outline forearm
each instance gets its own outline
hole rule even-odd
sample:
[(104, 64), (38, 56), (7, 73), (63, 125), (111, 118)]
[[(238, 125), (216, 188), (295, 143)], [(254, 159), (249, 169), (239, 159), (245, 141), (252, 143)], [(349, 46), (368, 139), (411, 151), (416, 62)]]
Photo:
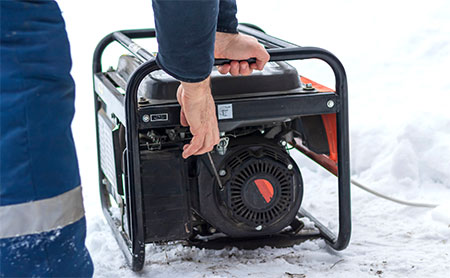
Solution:
[(204, 95), (211, 94), (210, 81), (210, 77), (208, 77), (204, 80), (199, 82), (183, 82), (182, 80), (181, 84), (183, 87), (185, 91), (185, 96), (190, 99), (200, 98), (204, 96)]
[(214, 61), (214, 44), (219, 5), (218, 0), (202, 1), (175, 1), (153, 0), (153, 6), (155, 17), (155, 24), (159, 49), (157, 57), (158, 64), (169, 74), (181, 81), (188, 82), (199, 82), (208, 77), (212, 69)]
[(219, 11), (216, 30), (219, 32), (228, 33), (234, 33), (234, 34), (238, 33), (237, 29), (238, 23), (238, 21), (236, 17), (237, 10), (236, 1), (234, 0), (220, 0), (219, 7)]

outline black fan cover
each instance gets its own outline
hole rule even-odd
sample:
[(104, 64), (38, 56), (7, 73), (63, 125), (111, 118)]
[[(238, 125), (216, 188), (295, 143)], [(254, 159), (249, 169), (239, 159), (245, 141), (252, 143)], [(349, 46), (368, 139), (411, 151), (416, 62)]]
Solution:
[(230, 236), (239, 237), (272, 234), (281, 230), (292, 222), (300, 206), (303, 192), (301, 174), (294, 161), (281, 146), (271, 141), (248, 145), (236, 145), (228, 150), (218, 169), (225, 170), (226, 175), (221, 179), (224, 189), (220, 190), (214, 175), (210, 175), (207, 182), (204, 178), (200, 180), (199, 188), (204, 198), (200, 198), (200, 214), (211, 224), (221, 231)]

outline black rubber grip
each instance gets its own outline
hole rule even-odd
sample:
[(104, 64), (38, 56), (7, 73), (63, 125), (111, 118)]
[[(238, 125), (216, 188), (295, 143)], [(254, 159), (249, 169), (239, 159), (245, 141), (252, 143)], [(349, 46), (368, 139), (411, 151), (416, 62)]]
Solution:
[[(230, 64), (232, 60), (228, 59), (215, 59), (214, 65), (217, 66), (223, 65), (226, 64)], [(246, 61), (250, 64), (255, 63), (256, 63), (256, 58), (249, 58), (251, 59), (243, 60), (239, 60), (239, 62)]]

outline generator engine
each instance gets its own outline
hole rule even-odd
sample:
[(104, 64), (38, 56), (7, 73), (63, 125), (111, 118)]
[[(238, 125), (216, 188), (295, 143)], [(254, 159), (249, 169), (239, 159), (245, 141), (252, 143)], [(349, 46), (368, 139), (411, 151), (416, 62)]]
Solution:
[[(341, 63), (334, 55), (323, 49), (311, 47), (301, 47), (266, 34), (256, 26), (240, 24), (239, 31), (254, 37), (268, 49), (270, 60), (263, 69), (246, 76), (222, 75), (213, 67), (210, 79), (220, 134), (220, 141), (210, 153), (182, 158), (183, 147), (191, 141), (192, 135), (188, 127), (183, 126), (180, 121), (181, 108), (176, 97), (179, 81), (162, 71), (156, 62), (154, 55), (137, 44), (132, 39), (155, 38), (155, 29), (144, 29), (117, 31), (106, 36), (98, 45), (94, 53), (94, 87), (100, 194), (103, 211), (117, 241), (133, 270), (139, 271), (144, 266), (145, 244), (182, 240), (187, 244), (210, 248), (232, 246), (236, 243), (255, 242), (257, 246), (290, 246), (308, 238), (322, 237), (336, 250), (343, 250), (349, 242), (351, 227), (350, 208), (348, 136), (347, 83), (345, 72)], [(291, 149), (298, 150), (338, 177), (339, 231), (336, 235), (301, 207), (304, 189), (300, 169), (290, 154)], [(298, 74), (297, 70), (287, 60), (321, 59), (329, 64), (335, 74), (336, 91), (319, 84)], [(112, 41), (116, 41), (131, 53), (119, 57), (117, 67), (102, 69), (102, 53)], [(314, 231), (307, 235), (301, 221), (304, 216), (314, 223)], [(215, 65), (227, 64), (231, 61), (216, 59)]]
[[(291, 118), (285, 118), (270, 122), (253, 119), (236, 124), (223, 123), (220, 143), (208, 154), (184, 160), (181, 156), (182, 146), (190, 141), (191, 135), (188, 128), (180, 125), (167, 128), (155, 128), (147, 129), (139, 133), (141, 169), (141, 180), (143, 188), (143, 200), (145, 211), (150, 212), (145, 214), (146, 233), (148, 241), (177, 239), (181, 236), (193, 238), (197, 235), (207, 236), (220, 232), (231, 237), (253, 237), (275, 234), (288, 227), (294, 220), (301, 204), (303, 193), (303, 182), (299, 168), (287, 151), (288, 144), (294, 137), (301, 138), (312, 149), (320, 153), (328, 153), (328, 143), (320, 115)], [(236, 88), (231, 96), (235, 98), (254, 97), (276, 89), (290, 90), (303, 89), (296, 69), (284, 62), (269, 63), (262, 72), (248, 77), (224, 77), (213, 69), (212, 78), (213, 95), (217, 98), (230, 97), (230, 91), (236, 87), (247, 92), (236, 92)], [(176, 100), (177, 81), (163, 72), (156, 72), (144, 80), (139, 89), (140, 103), (141, 107)], [(139, 61), (133, 56), (125, 55), (120, 57), (117, 70), (110, 72), (110, 77), (118, 83), (125, 82), (129, 76), (139, 65)], [(125, 128), (119, 128), (118, 142), (120, 155), (125, 149)], [(100, 108), (99, 117), (106, 122), (99, 127), (111, 126), (105, 112)], [(163, 113), (150, 115), (150, 121), (164, 122)], [(121, 159), (121, 169), (126, 169), (125, 160)], [(107, 155), (106, 143), (101, 141)], [(110, 148), (114, 148), (115, 143), (110, 143)]]

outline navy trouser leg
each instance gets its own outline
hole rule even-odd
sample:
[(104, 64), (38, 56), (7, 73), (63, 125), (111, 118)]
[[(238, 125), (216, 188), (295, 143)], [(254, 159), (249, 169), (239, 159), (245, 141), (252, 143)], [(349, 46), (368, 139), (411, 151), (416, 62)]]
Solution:
[(93, 267), (91, 259), (84, 243), (86, 228), (85, 218), (82, 219), (61, 229), (43, 233), (16, 237), (4, 239), (0, 239), (0, 254), (1, 258), (0, 271), (0, 277), (92, 277), (93, 273)]
[[(81, 201), (72, 208), (81, 211), (81, 216), (75, 218), (70, 215), (73, 210), (68, 205), (55, 208), (51, 203), (65, 193), (73, 191), (80, 185), (80, 181), (76, 154), (70, 126), (74, 113), (74, 83), (70, 73), (71, 65), (70, 50), (64, 23), (60, 10), (55, 1), (38, 1), (0, 0), (1, 35), (0, 44), (0, 150), (1, 157), (0, 170), (0, 231), (1, 263), (0, 276), (89, 277), (93, 272), (92, 263), (84, 243), (86, 230)], [(42, 201), (50, 210), (38, 213), (32, 207)], [(58, 219), (53, 219), (58, 225), (50, 229), (52, 221), (47, 221), (56, 215)], [(14, 220), (15, 227), (13, 231), (6, 222)], [(67, 210), (66, 215), (57, 212)], [(19, 215), (18, 219), (12, 219), (13, 215)], [(21, 236), (10, 237), (17, 234)]]

